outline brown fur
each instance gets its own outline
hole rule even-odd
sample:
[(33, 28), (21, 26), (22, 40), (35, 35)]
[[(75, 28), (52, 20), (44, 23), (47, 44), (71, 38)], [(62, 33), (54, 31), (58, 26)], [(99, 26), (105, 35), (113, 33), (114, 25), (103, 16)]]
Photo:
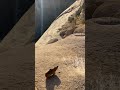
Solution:
[(52, 69), (51, 69), (46, 73), (45, 74), (46, 78), (48, 78), (54, 75), (55, 75), (56, 69), (57, 71), (58, 67), (59, 66), (55, 67)]

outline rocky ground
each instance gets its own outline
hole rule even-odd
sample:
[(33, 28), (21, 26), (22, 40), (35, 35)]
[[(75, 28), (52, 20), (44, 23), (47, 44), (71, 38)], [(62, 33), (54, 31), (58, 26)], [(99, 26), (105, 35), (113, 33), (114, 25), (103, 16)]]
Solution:
[[(36, 90), (69, 90), (67, 89), (74, 90), (84, 90), (85, 88), (88, 90), (120, 90), (120, 62), (119, 58), (120, 54), (119, 48), (120, 44), (119, 40), (120, 32), (119, 30), (120, 26), (119, 10), (120, 6), (119, 0), (98, 0), (94, 1), (92, 0), (88, 0), (88, 2), (86, 2), (86, 15), (85, 28), (84, 25), (84, 21), (80, 17), (76, 17), (75, 13), (71, 13), (74, 12), (79, 11), (80, 8), (74, 3), (75, 7), (77, 8), (71, 8), (74, 10), (68, 9), (68, 12), (63, 12), (59, 18), (57, 18), (41, 38), (36, 44), (36, 79), (35, 77), (36, 83), (35, 82), (36, 88)], [(55, 76), (48, 80), (47, 81), (44, 74), (51, 68), (58, 65), (59, 67)], [(74, 62), (76, 62), (76, 58), (78, 58), (77, 61), (78, 65), (77, 68)], [(84, 87), (84, 82), (86, 82), (86, 87)], [(86, 30), (86, 34), (84, 38), (84, 33)]]
[[(80, 35), (78, 36), (77, 36), (73, 34), (55, 43), (45, 45), (37, 46), (36, 47), (36, 58), (35, 65), (36, 73), (35, 71), (36, 90), (84, 90), (85, 71), (85, 56), (84, 52), (85, 37)], [(49, 69), (55, 67), (55, 66), (59, 66), (57, 71), (56, 72), (56, 76), (53, 77), (49, 79), (46, 79), (45, 74)]]
[[(84, 20), (82, 20), (80, 16), (81, 12), (80, 8), (81, 8), (80, 0), (78, 0), (60, 15), (51, 25), (48, 29), (38, 41), (35, 46), (35, 86), (36, 90), (84, 90), (85, 88), (85, 33)], [(48, 70), (54, 68), (55, 66), (59, 66), (55, 76), (51, 77), (50, 79), (46, 79), (45, 74)]]

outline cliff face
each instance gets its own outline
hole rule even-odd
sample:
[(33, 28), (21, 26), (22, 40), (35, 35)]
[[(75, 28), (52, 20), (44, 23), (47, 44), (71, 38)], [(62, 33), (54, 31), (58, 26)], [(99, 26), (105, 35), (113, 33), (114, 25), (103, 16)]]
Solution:
[[(85, 89), (84, 85), (85, 81), (85, 38), (84, 34), (85, 30), (84, 25), (84, 12), (81, 8), (83, 4), (84, 3), (80, 3), (81, 1), (82, 0), (77, 0), (76, 2), (71, 5), (71, 6), (58, 16), (59, 17), (55, 20), (54, 21), (48, 29), (38, 41), (35, 46), (35, 70), (36, 90), (60, 90), (83, 90)], [(58, 66), (58, 70), (56, 71), (56, 75), (49, 79), (46, 79), (45, 74), (47, 71), (56, 66)]]
[(120, 11), (119, 13), (120, 9), (119, 11), (120, 5), (120, 1), (118, 0), (98, 0), (94, 1), (96, 0), (92, 1), (86, 0), (86, 19), (96, 18), (103, 17), (114, 17), (119, 18), (120, 13), (119, 15)]
[[(74, 33), (75, 31), (76, 33), (78, 28), (78, 32), (84, 33), (84, 29), (81, 28), (84, 28), (84, 17), (83, 13), (84, 15), (83, 11), (81, 14), (82, 8), (81, 10), (82, 6), (79, 6), (83, 4), (83, 2), (80, 2), (80, 0), (77, 1), (67, 9), (58, 16), (56, 20), (54, 20), (50, 27), (48, 29), (44, 34), (38, 41), (36, 44), (36, 45), (43, 44), (47, 44), (48, 41), (52, 39), (56, 39), (55, 38), (59, 40), (66, 37), (67, 36)], [(80, 32), (79, 30), (80, 28)]]
[(47, 29), (56, 17), (61, 13), (72, 4), (76, 1), (74, 0), (50, 0), (52, 1), (46, 0), (36, 0), (36, 37), (38, 38), (42, 36), (42, 35)]

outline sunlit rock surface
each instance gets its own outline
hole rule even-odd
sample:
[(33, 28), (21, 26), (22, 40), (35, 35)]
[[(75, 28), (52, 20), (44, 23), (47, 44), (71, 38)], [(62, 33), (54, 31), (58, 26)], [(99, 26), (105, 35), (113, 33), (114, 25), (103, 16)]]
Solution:
[(36, 3), (35, 2), (36, 6), (35, 4), (36, 12), (36, 37), (37, 39), (42, 36), (42, 35), (47, 29), (57, 16), (61, 13), (72, 4), (76, 1), (74, 0), (49, 0), (51, 1), (47, 0), (37, 0), (35, 1)]
[[(35, 86), (36, 90), (84, 90), (85, 88), (85, 37), (84, 33), (85, 31), (84, 24), (84, 20), (82, 19), (81, 18), (82, 13), (80, 8), (82, 4), (79, 3), (82, 1), (78, 0), (66, 10), (62, 13), (58, 17), (51, 25), (48, 29), (38, 41), (35, 46)], [(56, 75), (50, 78), (51, 79), (46, 79), (45, 74), (47, 71), (56, 66), (58, 66), (58, 70), (56, 71)]]
[[(36, 44), (36, 45), (39, 44), (37, 45), (41, 44), (45, 44), (51, 39), (55, 38), (62, 39), (62, 37), (66, 37), (64, 35), (62, 36), (61, 37), (62, 33), (66, 34), (66, 36), (72, 34), (77, 27), (82, 28), (81, 26), (83, 26), (82, 21), (79, 14), (80, 13), (79, 11), (81, 8), (80, 4), (81, 6), (83, 2), (80, 3), (80, 0), (79, 0), (77, 1), (62, 13), (60, 14), (56, 20), (54, 20), (54, 21), (48, 29), (42, 36), (38, 41)], [(78, 16), (74, 16), (77, 15), (78, 12)], [(84, 21), (83, 22), (84, 24)]]

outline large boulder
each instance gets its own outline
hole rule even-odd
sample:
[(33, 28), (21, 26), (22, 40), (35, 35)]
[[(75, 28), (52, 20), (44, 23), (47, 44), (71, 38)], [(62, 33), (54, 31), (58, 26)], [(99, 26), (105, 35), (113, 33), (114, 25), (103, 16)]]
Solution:
[[(81, 13), (81, 7), (83, 6), (81, 6), (83, 2), (81, 4), (80, 1), (82, 0), (78, 0), (62, 13), (58, 16), (56, 20), (54, 20), (54, 21), (48, 29), (44, 34), (38, 41), (36, 44), (36, 45), (39, 44), (37, 45), (42, 44), (46, 44), (52, 39), (57, 38), (59, 40), (66, 37), (67, 36), (73, 33), (75, 29), (76, 28), (83, 25), (84, 24), (83, 20), (80, 19), (80, 14), (77, 13)], [(77, 24), (78, 22), (78, 26)]]
[[(35, 46), (35, 83), (36, 81), (35, 86), (36, 90), (84, 90), (85, 88), (85, 36), (83, 33), (85, 32), (84, 21), (82, 20), (85, 20), (81, 18), (81, 13), (80, 6), (81, 8), (80, 1), (81, 0), (77, 0), (77, 1), (60, 15), (51, 25), (48, 29), (38, 41)], [(45, 73), (56, 66), (58, 66), (58, 70), (57, 70), (55, 75), (52, 77), (46, 80)], [(82, 32), (82, 36), (81, 34)]]
[(120, 64), (119, 60), (120, 56), (120, 52), (119, 48), (120, 44), (119, 38), (120, 40), (120, 23), (117, 18), (105, 17), (103, 18), (94, 18), (87, 21), (86, 22), (86, 31), (87, 35), (86, 40), (86, 71), (86, 89), (89, 90), (105, 90), (103, 89), (112, 90), (117, 90), (120, 86), (118, 83), (116, 86), (116, 82), (120, 83)]
[(107, 1), (105, 2), (98, 7), (94, 12), (92, 16), (93, 18), (104, 17), (119, 17), (120, 11), (119, 13), (120, 9), (119, 10), (120, 6), (120, 1), (108, 1), (110, 2)]

